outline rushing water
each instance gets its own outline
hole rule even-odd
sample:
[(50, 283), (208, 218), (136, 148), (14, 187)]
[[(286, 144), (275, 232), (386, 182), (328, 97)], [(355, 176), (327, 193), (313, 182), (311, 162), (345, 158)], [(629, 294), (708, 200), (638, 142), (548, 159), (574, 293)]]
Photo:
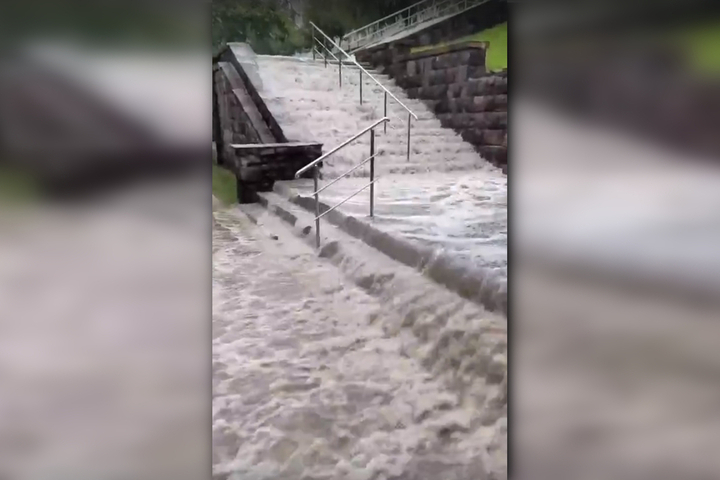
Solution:
[[(375, 225), (389, 233), (397, 233), (413, 241), (444, 249), (470, 261), (479, 266), (494, 269), (507, 276), (507, 179), (480, 171), (464, 173), (447, 173), (427, 175), (389, 175), (376, 182), (374, 220)], [(364, 178), (351, 178), (337, 183), (321, 193), (321, 200), (329, 204), (337, 204), (369, 181)], [(369, 191), (366, 190), (340, 207), (346, 213), (360, 217), (367, 217), (369, 213)], [(303, 193), (312, 193), (312, 182), (304, 180), (290, 183), (294, 188)]]
[[(377, 128), (375, 173), (383, 177), (375, 186), (375, 224), (385, 231), (453, 253), (479, 266), (498, 270), (506, 276), (507, 267), (507, 177), (498, 169), (487, 162), (453, 131), (442, 127), (432, 111), (421, 101), (410, 98), (388, 78), (378, 75), (384, 85), (419, 117), (411, 122), (411, 158), (407, 158), (407, 123), (402, 123), (408, 112), (392, 100), (388, 103), (388, 114), (392, 119), (385, 134), (383, 128)], [(358, 100), (358, 71), (350, 68), (344, 69), (343, 88), (338, 87), (336, 67), (324, 68), (321, 63), (287, 58), (258, 56), (256, 62), (262, 97), (291, 140), (322, 141), (325, 152), (343, 142), (383, 114), (383, 91), (368, 78), (364, 78), (364, 100), (362, 106)], [(328, 158), (323, 167), (324, 183), (344, 173), (369, 155), (369, 136), (367, 134)], [(338, 203), (368, 182), (369, 170), (368, 165), (352, 173), (353, 177), (340, 180), (321, 194), (322, 200), (330, 204)], [(369, 189), (338, 208), (351, 215), (368, 216)], [(294, 181), (292, 187), (309, 194), (313, 183), (306, 181)]]
[[(339, 271), (281, 225), (266, 224), (260, 229), (229, 212), (216, 212), (213, 231), (213, 478), (233, 480), (248, 479), (354, 479), (421, 480), (426, 478), (487, 479), (490, 472), (505, 478), (506, 436), (505, 323), (409, 270), (416, 289), (394, 289), (392, 306), (380, 295), (372, 295), (342, 277)], [(404, 275), (394, 264), (389, 267), (398, 278)]]

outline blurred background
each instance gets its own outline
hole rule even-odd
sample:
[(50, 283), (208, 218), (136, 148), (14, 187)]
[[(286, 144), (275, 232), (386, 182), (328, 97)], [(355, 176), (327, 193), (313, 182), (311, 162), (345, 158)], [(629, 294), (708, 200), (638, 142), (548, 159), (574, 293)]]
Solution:
[(0, 479), (148, 478), (207, 478), (209, 469), (210, 317), (210, 185), (211, 133), (209, 5), (174, 4), (172, 8), (146, 2), (4, 2), (0, 9), (0, 318)]
[[(301, 14), (335, 36), (414, 2), (266, 2), (221, 0), (206, 4), (118, 2), (5, 2), (0, 8), (0, 429), (0, 478), (205, 478), (209, 467), (210, 249), (210, 52), (226, 40), (248, 41), (258, 53), (293, 54), (308, 44)], [(513, 1), (510, 21), (512, 85), (510, 124), (511, 234), (512, 409), (513, 479), (720, 479), (720, 347), (720, 173), (717, 160), (720, 153), (720, 17), (715, 1)]]
[(720, 478), (720, 461), (715, 453), (720, 442), (720, 356), (716, 344), (720, 334), (720, 173), (718, 169), (720, 121), (720, 19), (717, 2), (628, 0), (621, 2), (517, 2), (512, 4), (510, 69), (514, 70), (510, 116), (511, 241), (512, 403), (512, 477), (526, 479), (681, 479)]

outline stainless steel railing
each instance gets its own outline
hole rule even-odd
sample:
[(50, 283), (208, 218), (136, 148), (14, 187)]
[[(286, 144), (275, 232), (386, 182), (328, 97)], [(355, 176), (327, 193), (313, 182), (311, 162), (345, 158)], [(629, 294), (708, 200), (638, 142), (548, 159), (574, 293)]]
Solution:
[[(388, 117), (388, 98), (393, 100), (407, 112), (407, 134), (406, 157), (409, 162), (411, 150), (411, 129), (412, 119), (418, 120), (417, 115), (413, 112), (401, 101), (352, 57), (318, 27), (313, 22), (309, 22), (312, 28), (313, 36), (313, 60), (316, 60), (316, 53), (323, 56), (325, 67), (328, 64), (327, 57), (323, 52), (315, 47), (316, 42), (320, 45), (333, 57), (337, 60), (339, 70), (339, 86), (342, 87), (342, 72), (343, 62), (342, 57), (344, 57), (348, 63), (356, 67), (359, 71), (359, 96), (360, 104), (363, 104), (363, 93), (362, 88), (364, 75), (371, 79), (374, 83), (382, 89), (384, 98), (383, 117)], [(326, 40), (340, 54), (340, 58), (333, 53), (332, 49), (325, 45)], [(387, 132), (387, 123), (384, 126), (384, 132)], [(316, 32), (322, 37), (316, 37)]]
[[(369, 205), (370, 217), (374, 216), (374, 185), (380, 177), (375, 176), (375, 159), (376, 155), (375, 148), (375, 128), (382, 123), (385, 125), (391, 120), (387, 117), (383, 117), (354, 135), (350, 138), (296, 172), (295, 178), (299, 178), (304, 173), (313, 168), (313, 178), (314, 190), (313, 194), (315, 202), (315, 222), (316, 244), (318, 248), (320, 245), (320, 219), (369, 187), (370, 189), (370, 198)], [(369, 131), (370, 133), (370, 156), (359, 163), (321, 188), (319, 186), (319, 164), (335, 153), (359, 138)], [(320, 209), (319, 194), (339, 180), (346, 177), (370, 161), (370, 182), (355, 192), (321, 214)]]
[(489, 0), (423, 0), (344, 35), (340, 43), (347, 50), (351, 52), (359, 49), (404, 31), (421, 23), (448, 15), (462, 12)]
[(421, 0), (421, 1), (397, 11), (362, 27), (356, 29), (349, 32), (342, 37), (341, 43), (346, 49), (350, 50), (357, 48), (357, 44), (361, 41), (369, 37), (374, 33), (382, 29), (386, 25), (391, 25), (399, 23), (410, 17), (416, 12), (426, 8), (428, 4), (431, 4), (433, 0)]

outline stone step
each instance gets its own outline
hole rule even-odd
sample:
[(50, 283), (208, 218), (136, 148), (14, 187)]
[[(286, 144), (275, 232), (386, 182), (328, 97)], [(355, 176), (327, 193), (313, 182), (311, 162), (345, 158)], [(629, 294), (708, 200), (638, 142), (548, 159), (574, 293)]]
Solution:
[[(382, 231), (366, 220), (333, 210), (320, 220), (320, 244), (319, 255), (328, 258), (339, 266), (354, 279), (362, 281), (363, 275), (357, 275), (371, 267), (375, 267), (374, 276), (386, 270), (372, 260), (380, 255), (422, 274), (424, 278), (444, 287), (450, 292), (474, 303), (480, 307), (503, 316), (507, 316), (507, 281), (489, 270), (460, 262), (451, 255), (413, 243)], [(259, 192), (259, 203), (267, 212), (287, 223), (299, 237), (304, 238), (311, 246), (316, 247), (316, 234), (314, 216), (315, 205), (312, 198), (302, 196), (285, 184), (276, 184), (273, 192)], [(255, 224), (261, 221), (264, 212), (257, 206), (244, 205), (240, 208)], [(320, 212), (330, 210), (330, 205), (320, 202)], [(395, 265), (393, 277), (397, 277), (399, 270)], [(364, 253), (355, 258), (354, 250)], [(376, 252), (371, 254), (368, 247)]]
[[(328, 149), (343, 142), (381, 116), (384, 112), (383, 97), (384, 89), (369, 78), (363, 78), (363, 105), (359, 104), (359, 74), (350, 67), (343, 71), (343, 84), (341, 89), (336, 82), (337, 69), (318, 62), (296, 61), (260, 56), (258, 62), (260, 75), (265, 85), (261, 94), (290, 139), (294, 141), (318, 140)], [(445, 128), (442, 121), (436, 117), (426, 102), (410, 98), (387, 76), (373, 70), (368, 71), (391, 93), (419, 118), (411, 118), (411, 157), (407, 160), (407, 111), (389, 96), (386, 114), (392, 119), (385, 133), (377, 129), (379, 147), (389, 159), (378, 168), (387, 168), (394, 172), (417, 173), (432, 171), (452, 171), (490, 168), (479, 152), (450, 128)], [(342, 151), (332, 164), (325, 164), (326, 174), (332, 176), (346, 171), (365, 156), (369, 139), (369, 134)]]

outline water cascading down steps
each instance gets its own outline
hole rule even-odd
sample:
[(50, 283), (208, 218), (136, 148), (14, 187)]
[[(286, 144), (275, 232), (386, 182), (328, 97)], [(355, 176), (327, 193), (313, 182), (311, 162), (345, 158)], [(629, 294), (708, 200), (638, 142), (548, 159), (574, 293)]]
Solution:
[[(367, 70), (419, 118), (410, 122), (410, 156), (407, 155), (408, 127), (408, 111), (389, 97), (387, 104), (387, 116), (391, 119), (386, 128), (376, 127), (376, 149), (375, 174), (381, 177), (375, 190), (375, 226), (389, 233), (445, 250), (479, 267), (492, 269), (501, 277), (506, 277), (507, 253), (507, 179), (500, 169), (484, 159), (474, 148), (451, 129), (443, 127), (428, 106), (419, 100), (409, 98), (388, 76)], [(362, 103), (360, 103), (360, 71), (353, 65), (343, 65), (343, 83), (339, 86), (337, 66), (318, 59), (259, 55), (255, 58), (260, 95), (290, 141), (318, 142), (323, 144), (325, 152), (344, 142), (385, 114), (383, 89), (363, 73)], [(366, 134), (328, 158), (321, 171), (325, 184), (343, 174), (369, 156), (370, 135)], [(321, 194), (321, 200), (334, 205), (367, 184), (369, 168), (359, 168), (348, 178), (342, 178)], [(370, 194), (366, 191), (339, 207), (345, 214), (367, 217)], [(291, 188), (303, 195), (312, 193), (312, 181), (288, 182)]]
[[(319, 141), (328, 149), (341, 143), (383, 115), (384, 91), (368, 77), (363, 74), (363, 104), (359, 100), (360, 71), (352, 66), (343, 66), (343, 87), (339, 86), (336, 64), (324, 66), (323, 62), (297, 58), (261, 55), (256, 58), (262, 83), (261, 96), (290, 139), (298, 141)], [(391, 119), (386, 132), (381, 128), (376, 131), (380, 154), (376, 163), (379, 173), (404, 174), (480, 170), (502, 173), (483, 159), (472, 146), (451, 130), (441, 126), (440, 122), (422, 101), (408, 98), (388, 77), (374, 71), (369, 72), (419, 117), (411, 120), (411, 144), (409, 161), (407, 157), (407, 111), (391, 99), (388, 99), (388, 115)], [(323, 169), (323, 174), (331, 178), (346, 171), (367, 156), (369, 148), (369, 136), (365, 136), (336, 154)], [(367, 175), (361, 169), (356, 175)]]

